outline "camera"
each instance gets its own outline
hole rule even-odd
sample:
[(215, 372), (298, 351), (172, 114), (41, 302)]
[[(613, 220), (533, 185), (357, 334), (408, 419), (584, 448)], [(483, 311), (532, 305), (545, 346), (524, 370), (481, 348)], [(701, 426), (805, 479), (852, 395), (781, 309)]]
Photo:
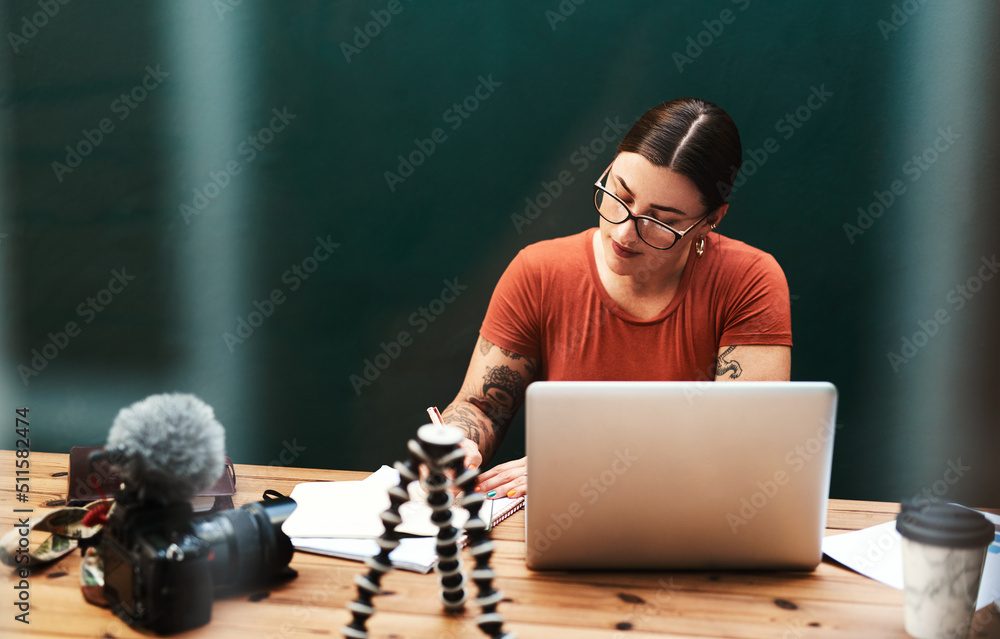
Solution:
[(225, 510), (195, 518), (190, 500), (215, 483), (225, 466), (225, 433), (212, 408), (191, 394), (156, 394), (121, 410), (113, 422), (105, 448), (89, 454), (90, 463), (107, 461), (122, 481), (97, 542), (97, 553), (103, 564), (104, 582), (103, 593), (112, 610), (129, 625), (165, 635), (198, 627), (210, 621), (214, 594), (262, 586), (271, 581), (296, 575), (289, 567), (294, 548), (280, 527), (295, 508), (295, 502), (287, 497), (253, 503), (236, 510)]
[(130, 625), (162, 634), (170, 634), (198, 627), (209, 622), (214, 594), (256, 587), (296, 575), (288, 566), (294, 551), (290, 540), (281, 530), (281, 525), (295, 508), (295, 502), (287, 497), (248, 504), (239, 509), (222, 511), (194, 518), (189, 502), (165, 503), (138, 499), (136, 493), (122, 490), (117, 494), (115, 505), (102, 532), (98, 550), (103, 562), (105, 595), (113, 611)]

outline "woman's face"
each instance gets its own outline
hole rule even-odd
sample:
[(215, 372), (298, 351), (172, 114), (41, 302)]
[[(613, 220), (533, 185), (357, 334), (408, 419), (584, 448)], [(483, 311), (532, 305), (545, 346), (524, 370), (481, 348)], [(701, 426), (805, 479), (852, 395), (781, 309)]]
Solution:
[[(624, 152), (617, 156), (611, 168), (605, 187), (621, 199), (629, 208), (633, 214), (653, 217), (682, 232), (701, 220), (706, 211), (699, 192), (692, 181), (668, 168), (655, 165), (639, 154)], [(617, 275), (648, 278), (662, 268), (684, 263), (692, 242), (709, 231), (709, 225), (717, 222), (721, 215), (713, 213), (681, 238), (668, 250), (658, 250), (648, 245), (638, 236), (634, 219), (615, 225), (600, 217), (600, 233), (607, 266)]]

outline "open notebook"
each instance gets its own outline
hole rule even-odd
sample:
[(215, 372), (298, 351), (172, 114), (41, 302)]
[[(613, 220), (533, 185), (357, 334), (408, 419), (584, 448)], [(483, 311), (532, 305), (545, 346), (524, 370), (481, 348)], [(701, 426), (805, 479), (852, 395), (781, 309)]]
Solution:
[[(290, 495), (297, 503), (297, 507), (282, 526), (283, 532), (290, 537), (296, 550), (361, 561), (378, 553), (376, 540), (384, 531), (379, 515), (389, 507), (388, 489), (399, 484), (398, 471), (383, 465), (378, 471), (361, 481), (323, 482), (298, 483)], [(415, 536), (403, 538), (390, 557), (395, 567), (420, 572), (429, 572), (437, 559), (435, 541), (438, 529), (430, 520), (431, 511), (422, 489), (415, 482), (410, 485), (410, 501), (400, 509), (403, 523), (396, 528), (399, 532)], [(505, 497), (486, 501), (479, 515), (484, 518), (490, 517), (492, 500), (492, 525), (496, 525), (523, 506), (524, 498), (511, 499)], [(454, 508), (452, 525), (463, 527), (468, 517), (465, 509)]]

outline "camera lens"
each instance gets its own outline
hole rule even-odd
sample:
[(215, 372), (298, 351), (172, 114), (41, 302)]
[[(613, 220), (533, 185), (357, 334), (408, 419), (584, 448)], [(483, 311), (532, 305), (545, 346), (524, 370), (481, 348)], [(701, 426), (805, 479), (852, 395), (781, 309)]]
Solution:
[(191, 523), (196, 535), (210, 546), (209, 561), (215, 586), (223, 588), (243, 588), (264, 583), (283, 571), (288, 566), (294, 551), (290, 540), (281, 530), (281, 526), (297, 505), (291, 498), (283, 497), (276, 499), (248, 504), (237, 510), (221, 511), (205, 517), (193, 519)]

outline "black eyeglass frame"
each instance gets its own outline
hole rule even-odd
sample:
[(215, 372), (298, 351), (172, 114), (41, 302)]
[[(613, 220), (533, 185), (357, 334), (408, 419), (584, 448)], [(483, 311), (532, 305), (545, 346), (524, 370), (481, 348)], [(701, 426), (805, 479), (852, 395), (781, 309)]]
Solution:
[[(651, 216), (635, 215), (629, 206), (613, 193), (600, 184), (608, 174), (613, 165), (612, 161), (594, 184), (594, 204), (600, 216), (611, 224), (621, 224), (631, 220), (636, 220), (636, 233), (645, 244), (657, 250), (670, 250), (681, 239), (709, 216), (712, 212), (711, 209), (684, 231), (679, 231)], [(674, 240), (668, 247), (659, 247), (652, 244), (643, 237), (638, 220), (648, 221), (672, 233)], [(604, 216), (597, 203), (597, 198), (600, 191), (610, 197), (623, 207), (627, 214), (626, 219), (616, 222), (611, 220)]]

